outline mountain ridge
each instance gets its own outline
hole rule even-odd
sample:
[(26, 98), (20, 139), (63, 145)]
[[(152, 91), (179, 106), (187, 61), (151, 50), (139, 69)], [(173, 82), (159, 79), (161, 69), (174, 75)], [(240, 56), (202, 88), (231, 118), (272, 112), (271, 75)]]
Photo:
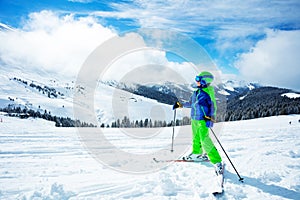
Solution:
[[(234, 80), (230, 80), (216, 86), (215, 85), (215, 90), (218, 107), (217, 121), (232, 121), (250, 119), (272, 116), (292, 114), (300, 114), (300, 94), (290, 89), (267, 86), (262, 86), (256, 83), (249, 83), (243, 82), (243, 84), (236, 84)], [(159, 84), (155, 85), (142, 85), (136, 84), (135, 86), (131, 85), (131, 87), (124, 87), (125, 83), (119, 84), (114, 83), (114, 87), (121, 89), (156, 100), (160, 102), (172, 105), (177, 101), (188, 101), (191, 94), (194, 89), (190, 86), (184, 85), (167, 83), (163, 85)], [(291, 98), (285, 95), (286, 93), (293, 94)]]
[[(248, 83), (244, 81), (229, 80), (216, 86), (215, 89), (218, 108), (217, 121), (232, 121), (287, 114), (300, 114), (300, 97), (294, 94), (295, 98), (289, 98), (283, 94), (291, 93), (300, 94), (292, 90), (274, 87), (262, 86), (256, 83)], [(2, 74), (1, 83), (0, 108), (4, 108), (10, 105), (19, 106), (43, 113), (46, 110), (56, 116), (61, 117), (73, 117), (73, 94), (76, 90), (74, 80), (69, 80), (59, 81), (58, 78), (45, 77), (41, 78), (36, 74), (32, 76), (27, 71), (24, 75), (11, 69)], [(121, 104), (128, 102), (134, 106), (129, 109), (135, 110), (136, 113), (140, 112), (142, 114), (135, 114), (132, 120), (139, 120), (149, 118), (149, 116), (143, 116), (143, 105), (147, 104), (150, 109), (158, 104), (162, 105), (166, 109), (171, 109), (171, 106), (177, 101), (187, 101), (195, 88), (192, 85), (167, 82), (163, 84), (147, 84), (149, 85), (119, 83), (112, 80), (110, 81), (99, 81), (101, 91), (107, 91), (103, 99), (111, 99), (115, 89), (125, 91), (120, 97), (120, 105), (127, 106), (130, 104)], [(110, 124), (118, 119), (122, 119), (126, 115), (115, 117), (106, 108), (111, 100), (107, 102), (102, 102), (95, 112), (98, 118), (101, 123)], [(172, 114), (168, 113), (166, 119), (172, 122)], [(138, 108), (134, 105), (139, 105)], [(29, 79), (27, 77), (34, 77)], [(102, 107), (100, 105), (107, 105)]]

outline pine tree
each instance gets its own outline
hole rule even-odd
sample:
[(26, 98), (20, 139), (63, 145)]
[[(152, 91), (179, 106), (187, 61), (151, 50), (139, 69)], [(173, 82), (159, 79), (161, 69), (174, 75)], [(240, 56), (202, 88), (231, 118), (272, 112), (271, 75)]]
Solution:
[(148, 118), (146, 118), (144, 122), (144, 127), (148, 127)]
[(140, 120), (139, 125), (139, 127), (143, 127), (143, 122), (144, 121)]

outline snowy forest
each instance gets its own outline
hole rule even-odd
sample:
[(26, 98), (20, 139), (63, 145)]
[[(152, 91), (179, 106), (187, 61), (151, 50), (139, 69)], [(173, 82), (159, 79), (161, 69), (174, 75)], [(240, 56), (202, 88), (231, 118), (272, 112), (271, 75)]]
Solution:
[[(112, 123), (111, 127), (114, 128), (137, 128), (147, 128), (166, 127), (170, 127), (174, 125), (174, 123), (173, 121), (169, 122), (159, 120), (155, 120), (153, 123), (152, 120), (147, 118), (144, 120), (140, 120), (130, 121), (130, 119), (129, 118), (125, 116), (122, 120), (118, 119), (117, 121), (113, 122)], [(176, 119), (175, 122), (175, 126), (189, 125), (191, 123), (191, 119), (190, 118), (185, 116), (181, 119)], [(105, 127), (104, 123), (103, 125), (102, 123), (101, 127)]]
[(46, 110), (42, 113), (39, 111), (35, 111), (31, 109), (24, 108), (12, 106), (9, 105), (8, 107), (4, 108), (0, 108), (0, 112), (6, 112), (8, 116), (14, 117), (25, 118), (33, 117), (34, 118), (41, 118), (46, 120), (55, 122), (55, 126), (58, 127), (96, 127), (96, 125), (90, 123), (82, 122), (79, 120), (74, 120), (68, 117), (60, 117), (51, 115), (51, 112), (50, 112)]
[(286, 96), (281, 95), (285, 93), (291, 92), (291, 90), (272, 87), (262, 87), (252, 90), (243, 96), (243, 94), (232, 99), (227, 103), (227, 111), (224, 116), (219, 116), (219, 121), (233, 121), (251, 119), (265, 117), (283, 115), (296, 114), (300, 114), (300, 98), (290, 98)]

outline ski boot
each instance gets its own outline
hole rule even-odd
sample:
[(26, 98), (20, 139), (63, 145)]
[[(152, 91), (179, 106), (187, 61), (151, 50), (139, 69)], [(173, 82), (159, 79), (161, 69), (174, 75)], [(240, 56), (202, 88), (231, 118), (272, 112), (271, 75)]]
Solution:
[(187, 156), (183, 157), (183, 160), (192, 160), (196, 162), (202, 162), (207, 161), (209, 160), (206, 154), (194, 154), (192, 153)]

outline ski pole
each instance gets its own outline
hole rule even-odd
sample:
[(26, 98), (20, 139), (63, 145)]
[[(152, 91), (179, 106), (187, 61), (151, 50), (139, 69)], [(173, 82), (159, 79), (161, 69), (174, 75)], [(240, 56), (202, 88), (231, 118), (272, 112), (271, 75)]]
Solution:
[(174, 120), (172, 121), (174, 121), (173, 125), (173, 129), (172, 140), (171, 152), (175, 151), (173, 150), (174, 140), (175, 124), (176, 114), (176, 109), (174, 109)]
[(233, 164), (231, 160), (227, 154), (225, 150), (221, 144), (219, 140), (214, 132), (212, 128), (209, 129), (212, 131), (212, 132), (217, 141), (222, 149), (226, 156), (230, 162), (236, 173), (239, 178), (239, 181), (243, 182), (244, 178), (241, 177)]

